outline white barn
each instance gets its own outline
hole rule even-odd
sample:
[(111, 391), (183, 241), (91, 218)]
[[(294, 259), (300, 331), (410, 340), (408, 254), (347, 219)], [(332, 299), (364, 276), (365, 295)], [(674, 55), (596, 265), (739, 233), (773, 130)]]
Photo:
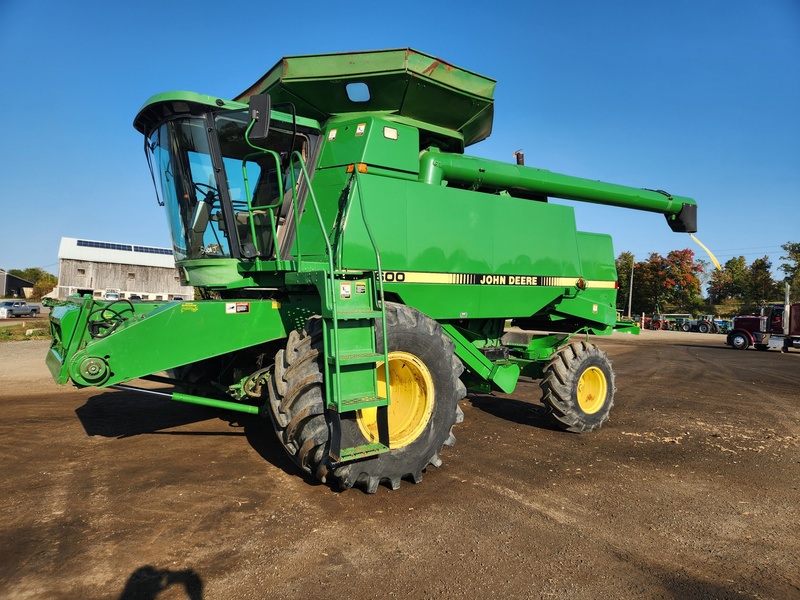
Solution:
[(145, 300), (194, 299), (193, 287), (181, 285), (179, 274), (175, 267), (172, 249), (121, 243), (116, 243), (63, 237), (61, 241), (58, 254), (59, 264), (58, 287), (58, 298), (62, 299), (75, 294), (91, 294), (96, 297), (102, 297), (107, 293), (119, 294), (119, 298), (129, 299), (133, 295)]

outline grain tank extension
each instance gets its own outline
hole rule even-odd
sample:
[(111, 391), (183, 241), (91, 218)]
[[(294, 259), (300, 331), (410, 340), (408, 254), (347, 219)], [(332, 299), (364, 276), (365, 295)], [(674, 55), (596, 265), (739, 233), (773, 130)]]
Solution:
[[(171, 399), (254, 414), (270, 419), (280, 441), (299, 468), (328, 483), (374, 492), (381, 482), (397, 489), (402, 479), (419, 481), (428, 464), (439, 466), (442, 447), (454, 443), (452, 427), (464, 417), (458, 404), (468, 389), (513, 392), (520, 376), (540, 379), (544, 403), (560, 427), (575, 432), (595, 430), (607, 420), (615, 389), (611, 363), (588, 337), (634, 327), (617, 319), (615, 256), (609, 235), (577, 231), (573, 207), (549, 202), (549, 198), (562, 198), (661, 213), (675, 232), (696, 231), (696, 203), (690, 198), (594, 181), (465, 155), (464, 148), (487, 137), (492, 129), (494, 81), (411, 49), (285, 58), (234, 100), (180, 91), (151, 97), (135, 118), (171, 232), (175, 261), (183, 283), (197, 289), (194, 301), (136, 303), (77, 297), (51, 310), (54, 340), (46, 362), (58, 383), (131, 389), (131, 380), (150, 379), (175, 385), (160, 393)], [(508, 319), (535, 333), (522, 336), (505, 331)]]

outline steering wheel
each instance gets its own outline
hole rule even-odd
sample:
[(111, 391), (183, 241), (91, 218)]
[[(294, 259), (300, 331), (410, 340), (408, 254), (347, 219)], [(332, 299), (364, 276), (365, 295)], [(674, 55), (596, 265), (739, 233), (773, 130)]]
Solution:
[(207, 204), (212, 205), (219, 196), (219, 193), (217, 188), (211, 185), (197, 182), (192, 182), (194, 188), (198, 193), (203, 195), (203, 201), (209, 203)]

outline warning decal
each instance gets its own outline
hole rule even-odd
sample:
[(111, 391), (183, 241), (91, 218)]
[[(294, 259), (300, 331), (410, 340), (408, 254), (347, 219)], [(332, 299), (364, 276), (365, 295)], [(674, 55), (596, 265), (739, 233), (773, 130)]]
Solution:
[(226, 314), (235, 314), (250, 313), (250, 302), (230, 302), (225, 304), (226, 311), (225, 309)]

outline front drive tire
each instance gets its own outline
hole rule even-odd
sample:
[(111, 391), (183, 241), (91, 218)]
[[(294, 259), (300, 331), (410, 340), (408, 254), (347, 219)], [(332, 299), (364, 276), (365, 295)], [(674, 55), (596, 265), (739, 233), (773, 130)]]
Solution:
[(572, 343), (562, 347), (555, 353), (544, 370), (544, 376), (540, 384), (543, 391), (542, 401), (548, 409), (560, 428), (573, 432), (587, 432), (600, 428), (608, 419), (613, 403), (615, 388), (615, 378), (608, 355), (593, 344), (581, 341)]
[(731, 335), (730, 344), (734, 349), (739, 350), (744, 350), (748, 348), (750, 344), (749, 338), (743, 333), (735, 333)]
[[(277, 435), (290, 457), (301, 469), (324, 482), (332, 481), (343, 488), (359, 487), (372, 494), (382, 482), (397, 490), (403, 478), (419, 482), (428, 464), (441, 465), (439, 453), (443, 446), (455, 444), (452, 426), (464, 419), (458, 403), (467, 393), (459, 377), (464, 367), (456, 357), (452, 340), (445, 335), (438, 323), (411, 307), (386, 302), (386, 314), (389, 357), (391, 404), (389, 408), (390, 450), (381, 454), (332, 467), (329, 460), (330, 430), (326, 415), (323, 361), (322, 322), (318, 316), (310, 318), (302, 331), (290, 333), (286, 348), (277, 353), (270, 383), (270, 412)], [(342, 427), (356, 427), (366, 436), (376, 427), (374, 411), (364, 410), (357, 413), (356, 419), (342, 419)], [(382, 348), (381, 326), (377, 325), (377, 347)], [(381, 381), (383, 368), (380, 364), (378, 372)]]

